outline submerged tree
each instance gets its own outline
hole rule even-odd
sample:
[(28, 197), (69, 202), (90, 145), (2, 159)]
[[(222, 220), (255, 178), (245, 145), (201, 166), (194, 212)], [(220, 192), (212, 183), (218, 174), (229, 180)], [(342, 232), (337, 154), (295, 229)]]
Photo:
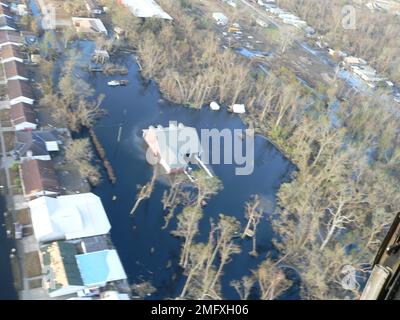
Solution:
[(142, 201), (150, 198), (151, 195), (153, 191), (155, 183), (158, 173), (157, 167), (154, 167), (153, 174), (151, 180), (146, 184), (142, 186), (138, 186), (139, 190), (137, 194), (135, 203), (130, 212), (131, 215), (133, 215)]
[(237, 235), (240, 229), (240, 223), (233, 217), (226, 216), (221, 214), (217, 224), (211, 222), (211, 226), (207, 243), (202, 244), (192, 243), (191, 247), (189, 251), (185, 271), (187, 278), (183, 289), (180, 296), (181, 298), (200, 299), (222, 299), (220, 280), (225, 266), (230, 260), (232, 255), (240, 252), (240, 247), (234, 243), (234, 239)]
[(165, 210), (168, 212), (164, 219), (165, 219), (165, 223), (163, 229), (167, 228), (169, 222), (173, 217), (176, 209), (178, 205), (185, 206), (189, 204), (191, 197), (191, 191), (185, 191), (184, 187), (188, 180), (184, 174), (179, 173), (172, 176), (169, 176), (170, 180), (170, 185), (169, 189), (165, 191), (162, 198), (163, 208)]
[(197, 197), (194, 206), (199, 208), (205, 205), (209, 198), (217, 194), (221, 189), (222, 191), (223, 186), (221, 182), (218, 177), (210, 177), (205, 171), (201, 170), (196, 170), (198, 171), (193, 172), (194, 182), (195, 187), (197, 191)]
[(276, 264), (269, 259), (265, 259), (259, 266), (257, 270), (253, 271), (255, 277), (259, 287), (260, 293), (260, 298), (263, 300), (273, 300), (277, 298), (287, 290), (292, 285), (292, 281), (288, 280), (283, 272)]
[(238, 280), (234, 280), (230, 282), (230, 285), (235, 289), (239, 296), (241, 300), (247, 300), (250, 294), (256, 280), (255, 280), (254, 276), (245, 276), (241, 278), (243, 279)]
[(184, 238), (184, 242), (182, 248), (181, 256), (179, 264), (180, 264), (182, 268), (186, 268), (188, 263), (190, 251), (192, 246), (193, 240), (198, 231), (199, 222), (203, 216), (203, 212), (201, 208), (194, 206), (188, 206), (183, 209), (183, 211), (177, 216), (178, 222), (176, 231), (172, 231), (172, 235), (179, 237)]
[(77, 168), (81, 176), (89, 181), (93, 185), (98, 185), (101, 180), (101, 175), (99, 171), (99, 168), (92, 163), (94, 158), (94, 153), (88, 138), (78, 139), (74, 140), (66, 147), (65, 151), (65, 155), (66, 159), (73, 167)]
[(248, 221), (246, 226), (243, 232), (241, 237), (249, 236), (252, 237), (253, 248), (250, 254), (255, 256), (257, 255), (256, 246), (256, 230), (259, 223), (263, 215), (263, 209), (260, 207), (261, 203), (260, 197), (258, 195), (254, 195), (250, 201), (245, 204), (245, 216)]

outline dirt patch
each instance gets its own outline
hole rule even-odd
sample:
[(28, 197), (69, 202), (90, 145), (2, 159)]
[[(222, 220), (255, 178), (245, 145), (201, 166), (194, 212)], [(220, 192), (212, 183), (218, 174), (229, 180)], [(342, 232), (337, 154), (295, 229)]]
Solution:
[(39, 254), (38, 252), (30, 252), (25, 254), (24, 262), (25, 266), (26, 276), (30, 278), (40, 276), (42, 273), (41, 265), (40, 261)]
[(5, 191), (6, 186), (7, 184), (6, 180), (5, 169), (0, 169), (0, 185), (2, 186), (1, 191)]
[(12, 184), (14, 193), (17, 194), (23, 194), (22, 183), (19, 173), (19, 168), (17, 163), (15, 163), (10, 169), (9, 171), (10, 175), (10, 179)]
[(2, 126), (5, 127), (11, 127), (12, 125), (11, 121), (10, 112), (10, 111), (6, 109), (4, 110), (0, 110), (0, 121)]
[(30, 225), (32, 223), (31, 221), (29, 209), (26, 208), (26, 209), (19, 210), (16, 214), (17, 214), (17, 219), (18, 223), (22, 224), (23, 225)]
[(5, 132), (4, 135), (5, 143), (6, 147), (6, 151), (9, 152), (13, 150), (14, 149), (15, 137), (15, 132)]
[(30, 280), (29, 283), (29, 287), (30, 289), (41, 288), (42, 286), (42, 279), (33, 279), (35, 280)]
[(14, 282), (14, 287), (15, 287), (17, 291), (22, 290), (23, 286), (22, 283), (22, 279), (20, 270), (17, 258), (14, 256), (15, 257), (11, 259), (11, 265)]

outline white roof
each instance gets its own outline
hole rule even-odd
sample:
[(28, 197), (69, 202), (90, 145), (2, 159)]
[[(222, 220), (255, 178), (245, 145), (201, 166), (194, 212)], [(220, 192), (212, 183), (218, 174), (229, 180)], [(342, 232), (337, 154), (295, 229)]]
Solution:
[(86, 286), (94, 286), (103, 285), (109, 282), (126, 279), (127, 277), (117, 252), (114, 250), (110, 250), (105, 250), (92, 252), (75, 256), (81, 275), (83, 281)]
[[(85, 32), (96, 33), (100, 32), (101, 33), (108, 34), (108, 32), (101, 19), (93, 18), (75, 17), (71, 17), (72, 21), (75, 27), (78, 31), (79, 32)], [(97, 30), (92, 27), (96, 26)], [(76, 25), (78, 24), (79, 26)]]
[(92, 193), (81, 194), (61, 196), (57, 198), (43, 197), (30, 201), (29, 205), (31, 212), (32, 222), (35, 235), (39, 242), (43, 242), (66, 239), (74, 239), (98, 235), (107, 234), (111, 228), (108, 218), (101, 202), (100, 198)]
[(45, 142), (47, 151), (51, 152), (55, 151), (59, 151), (59, 146), (57, 142), (55, 141), (47, 141)]
[(232, 106), (232, 111), (235, 113), (244, 113), (246, 112), (245, 107), (245, 105), (241, 104), (235, 104), (233, 105)]
[(220, 109), (220, 108), (219, 104), (213, 101), (213, 102), (210, 103), (210, 108), (215, 111), (221, 110)]
[(151, 17), (165, 19), (169, 20), (173, 20), (171, 16), (164, 11), (154, 0), (121, 0), (122, 3), (127, 6), (130, 10), (135, 16), (143, 18), (147, 18)]
[(223, 14), (224, 13), (218, 12), (214, 12), (212, 15), (215, 20), (220, 21), (224, 23), (227, 23), (228, 21), (228, 17)]

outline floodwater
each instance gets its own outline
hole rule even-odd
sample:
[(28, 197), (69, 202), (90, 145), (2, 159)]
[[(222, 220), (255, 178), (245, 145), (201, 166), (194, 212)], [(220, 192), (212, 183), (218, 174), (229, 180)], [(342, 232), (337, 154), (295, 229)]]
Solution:
[[(113, 186), (104, 175), (104, 182), (93, 191), (101, 197), (112, 226), (111, 234), (113, 242), (119, 253), (131, 284), (149, 280), (157, 290), (149, 299), (163, 299), (173, 297), (179, 294), (185, 279), (178, 265), (181, 241), (170, 234), (176, 226), (176, 218), (171, 221), (168, 228), (163, 230), (165, 212), (163, 211), (161, 200), (163, 193), (168, 188), (165, 177), (158, 180), (151, 198), (142, 202), (134, 217), (129, 214), (135, 200), (137, 185), (142, 185), (148, 182), (152, 175), (152, 168), (145, 160), (145, 149), (141, 131), (151, 125), (168, 125), (170, 121), (176, 121), (199, 129), (246, 129), (239, 116), (228, 113), (225, 109), (217, 112), (211, 111), (206, 107), (200, 110), (191, 109), (169, 103), (162, 99), (157, 86), (152, 82), (147, 82), (142, 79), (132, 56), (126, 55), (120, 58), (119, 63), (125, 63), (129, 70), (129, 76), (108, 77), (101, 74), (91, 74), (89, 81), (96, 91), (96, 95), (106, 94), (103, 104), (108, 113), (96, 125), (95, 130), (115, 171), (117, 183)], [(243, 206), (253, 194), (260, 194), (266, 217), (275, 210), (275, 194), (282, 183), (290, 180), (294, 167), (267, 139), (256, 135), (255, 143), (254, 172), (247, 176), (235, 176), (236, 165), (211, 165), (212, 170), (223, 182), (224, 188), (220, 193), (211, 199), (205, 208), (197, 241), (206, 241), (211, 217), (216, 221), (220, 213), (237, 217), (244, 226), (245, 222)], [(236, 293), (229, 285), (230, 281), (249, 274), (268, 253), (275, 254), (271, 245), (272, 230), (266, 218), (258, 225), (257, 242), (258, 259), (248, 255), (252, 247), (251, 239), (237, 240), (242, 249), (241, 253), (233, 257), (232, 261), (226, 265), (222, 279), (222, 290), (224, 299), (239, 299)], [(108, 87), (107, 82), (114, 79), (128, 79), (130, 83), (127, 87)], [(298, 297), (297, 290), (290, 290), (283, 298), (294, 299)], [(83, 52), (90, 52), (88, 43), (84, 43)], [(115, 194), (117, 201), (111, 200)]]
[(17, 299), (17, 295), (16, 291), (14, 287), (10, 261), (9, 255), (11, 251), (12, 245), (11, 240), (7, 239), (4, 217), (4, 213), (6, 210), (5, 199), (0, 195), (0, 300), (10, 300)]

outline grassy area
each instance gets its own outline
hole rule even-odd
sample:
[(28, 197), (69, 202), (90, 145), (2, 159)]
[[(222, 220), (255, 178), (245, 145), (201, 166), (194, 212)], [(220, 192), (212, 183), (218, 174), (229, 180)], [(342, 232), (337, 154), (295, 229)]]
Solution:
[(23, 289), (22, 278), (19, 266), (18, 261), (16, 257), (15, 257), (11, 259), (11, 265), (13, 276), (14, 282), (14, 286), (17, 291), (21, 290)]
[(26, 208), (26, 209), (19, 210), (17, 213), (17, 219), (18, 223), (22, 224), (23, 225), (30, 225), (31, 223), (31, 221), (29, 209)]
[(10, 127), (12, 126), (11, 122), (10, 111), (6, 109), (4, 110), (0, 110), (0, 120), (3, 127)]
[(19, 167), (17, 163), (13, 163), (15, 164), (10, 168), (9, 173), (10, 171), (10, 176), (11, 182), (13, 186), (13, 190), (15, 194), (21, 194), (23, 193), (22, 186), (22, 182), (19, 173)]
[(13, 150), (14, 149), (15, 137), (15, 132), (5, 132), (4, 135), (5, 143), (6, 147), (6, 151), (9, 152)]
[(6, 180), (5, 169), (0, 169), (0, 185), (5, 187), (0, 190), (3, 192), (5, 191), (6, 184)]
[(31, 277), (41, 276), (42, 272), (41, 265), (38, 252), (30, 252), (25, 254), (24, 265), (25, 263), (26, 276), (30, 278)]
[(42, 279), (37, 279), (33, 280), (30, 280), (29, 283), (29, 288), (32, 289), (38, 288), (42, 287)]

